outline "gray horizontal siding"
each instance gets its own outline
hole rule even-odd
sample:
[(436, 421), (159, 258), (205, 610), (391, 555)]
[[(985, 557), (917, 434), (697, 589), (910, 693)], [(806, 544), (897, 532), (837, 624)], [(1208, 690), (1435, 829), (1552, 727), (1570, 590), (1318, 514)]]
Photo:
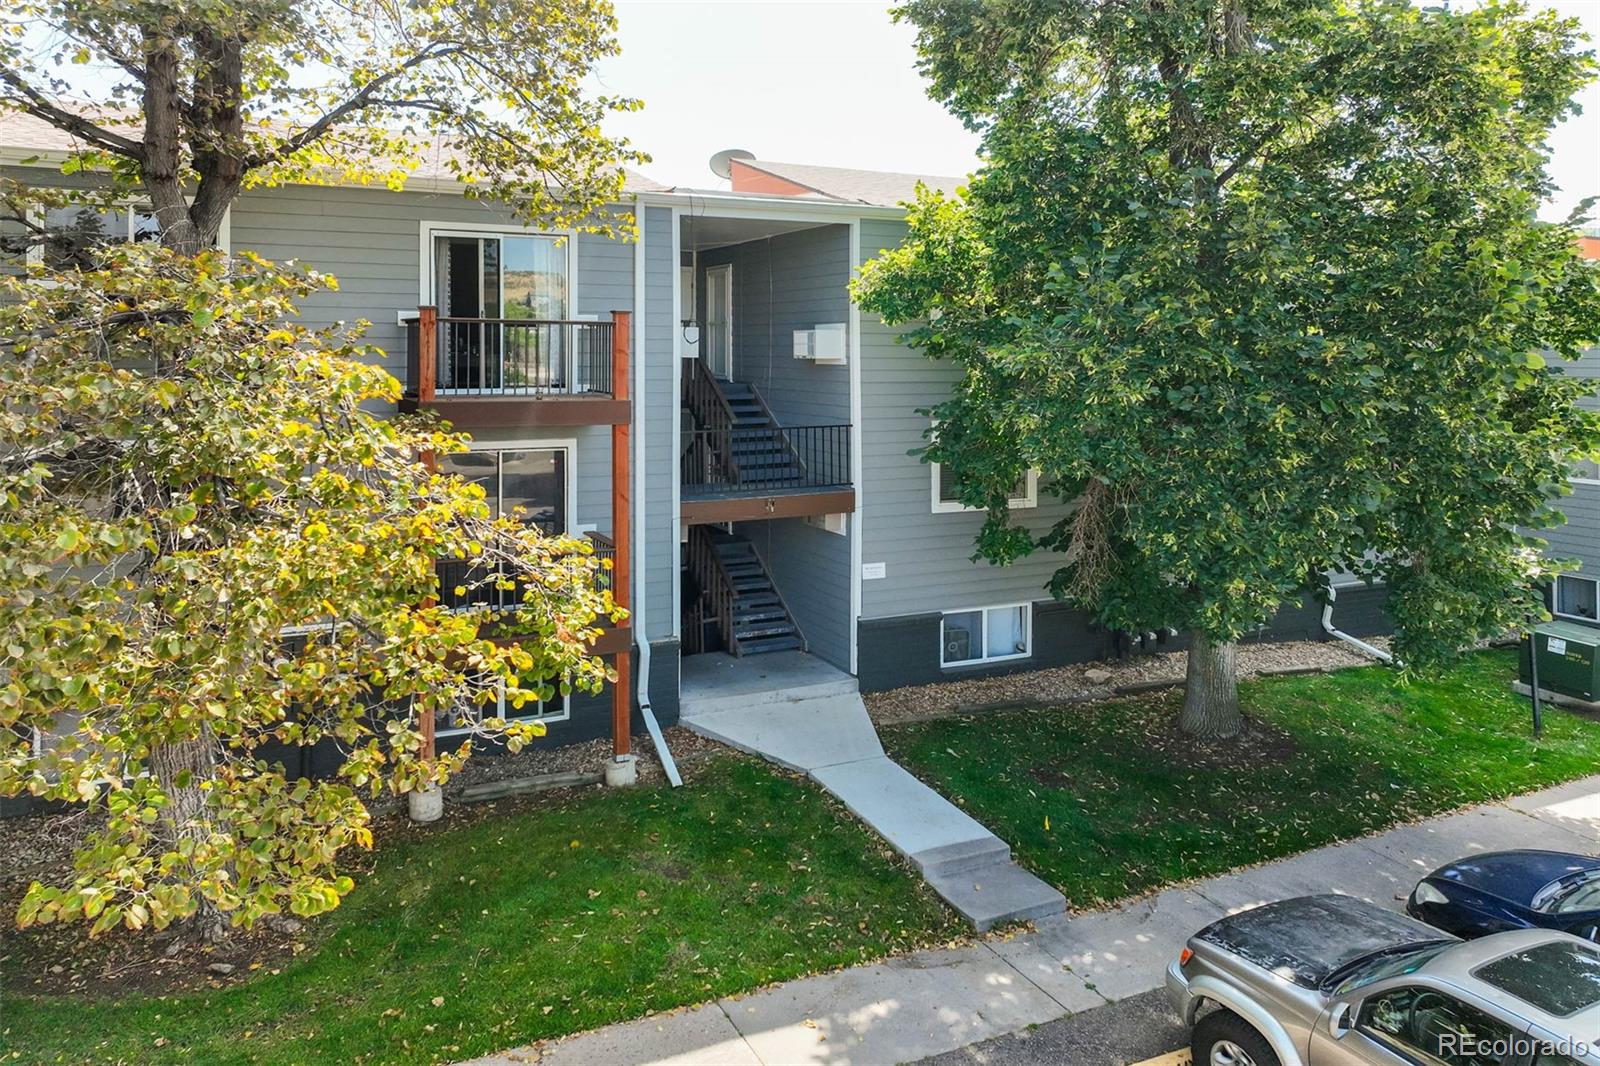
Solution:
[(1534, 532), (1548, 541), (1547, 556), (1580, 560), (1582, 571), (1591, 576), (1600, 576), (1600, 485), (1574, 481), (1572, 494), (1555, 501), (1555, 507), (1566, 516), (1566, 524)]
[(792, 332), (821, 324), (847, 322), (849, 314), (850, 232), (846, 225), (829, 225), (708, 251), (698, 257), (703, 276), (697, 291), (704, 297), (703, 268), (719, 264), (733, 264), (733, 378), (756, 385), (781, 425), (842, 425), (850, 420), (850, 379), (848, 365), (819, 364), (793, 358)]
[(653, 641), (677, 635), (677, 615), (674, 599), (674, 573), (677, 557), (677, 517), (674, 511), (673, 489), (677, 476), (677, 412), (674, 405), (675, 356), (673, 339), (678, 328), (678, 310), (674, 301), (674, 280), (678, 269), (673, 256), (673, 214), (668, 208), (647, 208), (643, 221), (645, 266), (644, 319), (635, 356), (645, 369), (645, 387), (634, 395), (636, 417), (643, 422), (644, 481), (634, 505), (646, 515), (643, 532), (647, 553), (644, 559), (648, 635)]
[[(1590, 576), (1600, 576), (1600, 485), (1573, 481), (1571, 494), (1553, 501), (1555, 508), (1567, 517), (1564, 524), (1535, 533), (1548, 541), (1547, 556), (1578, 560), (1582, 572)], [(1600, 347), (1587, 349), (1576, 361), (1552, 363), (1563, 373), (1589, 382), (1600, 383)], [(1600, 409), (1600, 399), (1592, 394), (1579, 400), (1580, 405), (1591, 410)]]
[[(372, 323), (366, 339), (385, 353), (380, 363), (398, 376), (404, 373), (405, 341), (397, 316), (414, 313), (420, 301), (424, 267), (420, 236), (423, 222), (521, 227), (504, 208), (448, 193), (395, 192), (384, 189), (292, 186), (247, 192), (233, 205), (230, 220), (232, 249), (252, 251), (270, 260), (294, 261), (336, 277), (338, 291), (316, 293), (303, 305), (303, 322), (316, 328), (365, 319)], [(575, 314), (587, 316), (632, 309), (633, 265), (630, 244), (591, 235), (576, 236)]]
[[(1003, 567), (971, 560), (982, 513), (932, 513), (931, 467), (907, 452), (922, 445), (929, 420), (916, 412), (946, 399), (959, 374), (953, 365), (928, 359), (895, 341), (899, 330), (884, 326), (876, 315), (861, 314), (862, 458), (863, 564), (885, 563), (887, 577), (862, 582), (862, 618), (869, 619), (1038, 600), (1059, 562), (1052, 554), (1042, 553)], [(866, 260), (899, 243), (906, 229), (900, 222), (864, 220), (861, 225), (861, 253)], [(1065, 506), (1040, 494), (1040, 507), (1014, 511), (1015, 520), (1038, 533), (1066, 513)]]

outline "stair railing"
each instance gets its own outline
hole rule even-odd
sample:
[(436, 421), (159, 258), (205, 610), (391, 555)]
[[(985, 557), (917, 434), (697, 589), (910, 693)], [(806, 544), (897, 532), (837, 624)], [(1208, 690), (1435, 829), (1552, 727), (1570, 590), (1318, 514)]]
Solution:
[(682, 459), (682, 482), (696, 484), (717, 483), (738, 483), (739, 471), (732, 448), (735, 417), (731, 406), (702, 356), (686, 362), (683, 386), (683, 403), (695, 420), (697, 431), (688, 435), (689, 446)]
[(740, 655), (734, 624), (734, 583), (716, 550), (713, 540), (705, 525), (690, 526), (689, 543), (689, 557), (691, 574), (702, 590), (702, 603), (708, 602), (715, 613), (719, 631), (722, 635), (724, 646), (731, 654)]

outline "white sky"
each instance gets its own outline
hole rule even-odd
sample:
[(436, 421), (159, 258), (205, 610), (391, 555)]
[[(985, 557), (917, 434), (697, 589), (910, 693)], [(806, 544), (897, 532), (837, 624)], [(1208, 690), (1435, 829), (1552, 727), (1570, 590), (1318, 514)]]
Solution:
[[(741, 147), (769, 160), (940, 175), (964, 175), (976, 165), (977, 139), (926, 95), (915, 65), (913, 29), (892, 23), (885, 0), (616, 0), (622, 55), (605, 63), (598, 73), (604, 91), (643, 98), (644, 111), (616, 117), (611, 127), (654, 156), (644, 171), (661, 182), (699, 187), (722, 185), (710, 172), (706, 162), (716, 150)], [(1544, 211), (1546, 218), (1561, 219), (1579, 198), (1600, 194), (1600, 86), (1592, 86), (1580, 97), (1586, 112), (1558, 129), (1552, 137), (1552, 173), (1562, 192)], [(1547, 0), (1542, 4), (1581, 18), (1590, 37), (1600, 39), (1600, 0)]]

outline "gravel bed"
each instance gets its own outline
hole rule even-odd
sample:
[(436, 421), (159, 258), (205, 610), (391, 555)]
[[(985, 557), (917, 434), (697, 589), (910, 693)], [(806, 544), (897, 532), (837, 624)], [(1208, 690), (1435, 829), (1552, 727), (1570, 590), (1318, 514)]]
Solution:
[[(446, 788), (447, 800), (468, 785), (568, 771), (601, 772), (611, 756), (611, 739), (607, 737), (570, 745), (540, 749), (527, 749), (514, 755), (494, 755), (474, 754), (460, 773), (452, 777)], [(667, 745), (680, 771), (714, 753), (728, 751), (726, 747), (679, 726), (673, 726), (663, 731)], [(632, 738), (632, 750), (638, 757), (638, 776), (640, 786), (665, 785), (666, 777), (649, 734), (642, 734)]]
[[(951, 716), (997, 705), (1067, 703), (1110, 698), (1129, 686), (1158, 686), (1183, 680), (1187, 660), (1182, 651), (1155, 654), (1005, 675), (900, 688), (864, 697), (875, 725), (886, 726)], [(1241, 678), (1267, 673), (1332, 670), (1373, 664), (1373, 659), (1338, 641), (1301, 641), (1295, 642), (1242, 644), (1239, 650), (1238, 665)], [(1386, 650), (1388, 638), (1372, 638), (1369, 643)]]

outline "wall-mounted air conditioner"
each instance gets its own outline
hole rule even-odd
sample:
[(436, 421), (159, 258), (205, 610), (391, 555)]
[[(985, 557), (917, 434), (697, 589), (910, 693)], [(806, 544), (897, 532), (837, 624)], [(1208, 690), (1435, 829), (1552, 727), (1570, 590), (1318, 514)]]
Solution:
[(848, 346), (848, 327), (846, 323), (817, 324), (813, 329), (794, 331), (793, 355), (797, 359), (805, 359), (822, 364), (844, 364), (847, 358)]
[(805, 524), (832, 534), (843, 536), (847, 534), (847, 515), (843, 513), (832, 513), (821, 515), (811, 515), (803, 517)]

